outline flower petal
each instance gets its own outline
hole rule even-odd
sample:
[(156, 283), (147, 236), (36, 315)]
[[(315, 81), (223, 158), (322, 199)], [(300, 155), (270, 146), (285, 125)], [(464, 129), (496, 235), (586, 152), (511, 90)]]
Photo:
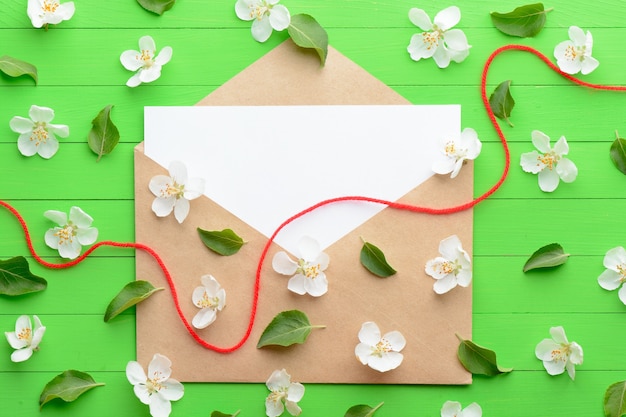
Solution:
[(545, 192), (552, 192), (558, 187), (559, 181), (559, 176), (555, 170), (545, 169), (538, 173), (538, 181), (540, 189)]
[(155, 43), (152, 37), (148, 35), (144, 36), (142, 36), (139, 40), (139, 45), (140, 51), (148, 51), (152, 53), (153, 54), (156, 49)]
[(482, 409), (476, 402), (469, 404), (463, 411), (463, 417), (482, 417)]
[(62, 258), (69, 259), (73, 259), (77, 258), (80, 254), (82, 247), (77, 239), (69, 239), (71, 240), (59, 241), (58, 248), (59, 254)]
[(149, 405), (151, 401), (151, 395), (148, 391), (147, 387), (145, 384), (146, 380), (144, 382), (140, 384), (134, 385), (134, 392), (138, 399), (144, 404)]
[(120, 61), (124, 68), (131, 71), (136, 71), (144, 66), (144, 61), (138, 58), (142, 55), (139, 51), (131, 50), (125, 50), (120, 56)]
[(181, 198), (176, 200), (174, 207), (174, 214), (177, 221), (182, 224), (188, 215), (190, 210), (190, 204), (188, 200), (184, 198)]
[(585, 33), (580, 27), (574, 26), (570, 26), (569, 30), (568, 31), (568, 35), (573, 42), (575, 46), (584, 46), (586, 43), (587, 38), (586, 37)]
[(175, 401), (179, 400), (183, 397), (184, 393), (184, 385), (175, 379), (170, 378), (162, 383), (162, 388), (159, 392), (166, 400), (171, 401)]
[(573, 380), (575, 380), (575, 365), (569, 361), (567, 361), (565, 365), (565, 367), (568, 373), (569, 377)]
[(450, 173), (454, 170), (456, 166), (456, 162), (454, 158), (451, 158), (445, 155), (437, 155), (436, 159), (433, 161), (431, 169), (437, 174), (444, 175)]
[(168, 417), (171, 413), (171, 403), (161, 395), (160, 391), (156, 393), (151, 395), (149, 405), (150, 413), (152, 417)]
[(462, 250), (462, 245), (460, 240), (457, 235), (452, 235), (440, 241), (439, 251), (442, 256), (448, 260), (453, 261), (459, 258), (460, 251)]
[(461, 17), (461, 13), (459, 8), (455, 6), (450, 6), (438, 12), (434, 18), (434, 24), (438, 26), (442, 30), (446, 31), (452, 27), (459, 23)]
[(427, 261), (425, 268), (425, 273), (432, 277), (436, 279), (441, 279), (449, 274), (443, 266), (448, 263), (448, 260), (442, 257), (438, 257)]
[(417, 8), (411, 8), (409, 11), (409, 20), (415, 25), (424, 31), (429, 31), (433, 29), (432, 23), (429, 17), (425, 11), (421, 9)]
[(73, 205), (70, 209), (69, 220), (80, 228), (89, 228), (93, 222), (93, 218), (90, 216), (79, 207)]
[(302, 410), (298, 405), (297, 403), (292, 401), (286, 400), (285, 403), (287, 410), (292, 416), (297, 416), (301, 414)]
[(155, 214), (159, 217), (164, 217), (170, 214), (174, 208), (174, 206), (176, 203), (176, 198), (172, 197), (164, 198), (158, 197), (154, 199), (152, 205), (152, 209)]
[(272, 267), (277, 273), (290, 276), (294, 274), (298, 268), (298, 264), (289, 257), (286, 252), (280, 251), (275, 254), (272, 260)]
[(379, 328), (375, 322), (364, 322), (362, 325), (358, 335), (360, 342), (364, 343), (370, 346), (374, 346), (380, 341), (381, 337), (381, 333)]
[(291, 383), (291, 376), (287, 373), (285, 369), (280, 370), (274, 370), (266, 382), (267, 388), (271, 391), (279, 391), (283, 389), (288, 388)]
[(620, 246), (610, 249), (605, 255), (603, 261), (603, 265), (607, 268), (617, 272), (619, 267), (623, 267), (626, 263), (626, 249)]
[(143, 83), (149, 83), (154, 81), (160, 77), (161, 73), (161, 66), (155, 63), (150, 68), (145, 68), (139, 72), (139, 80)]
[(146, 383), (147, 377), (141, 365), (136, 361), (129, 361), (126, 367), (126, 376), (128, 380), (132, 385), (136, 385), (142, 383)]
[(620, 300), (624, 304), (626, 305), (626, 287), (624, 286), (622, 286), (618, 292), (618, 296)]
[(402, 363), (403, 359), (403, 354), (396, 352), (388, 352), (382, 356), (372, 355), (369, 357), (368, 366), (377, 371), (382, 372), (386, 372), (392, 370), (396, 368)]
[(406, 345), (406, 340), (402, 334), (398, 331), (393, 331), (386, 333), (382, 338), (385, 339), (391, 344), (391, 350), (398, 352), (402, 350)]
[(425, 42), (425, 38), (424, 37), (426, 33), (422, 33), (418, 34), (414, 34), (411, 38), (407, 50), (411, 57), (414, 61), (418, 61), (423, 58), (428, 58), (432, 57), (435, 52), (436, 48), (432, 47), (430, 43)]
[(470, 47), (468, 43), (467, 38), (465, 34), (462, 30), (458, 29), (453, 29), (445, 32), (444, 38), (446, 45), (451, 49), (458, 51), (464, 51), (469, 50)]
[(201, 196), (204, 192), (205, 186), (205, 180), (200, 178), (192, 178), (187, 181), (185, 185), (184, 198), (188, 200), (192, 200), (197, 198)]
[(269, 21), (271, 26), (274, 30), (281, 31), (285, 29), (289, 26), (290, 22), (290, 14), (288, 10), (285, 6), (281, 5), (275, 5), (271, 10), (269, 14)]
[(469, 269), (464, 268), (459, 271), (456, 276), (457, 284), (462, 287), (467, 287), (471, 284), (472, 278), (472, 271)]
[(265, 42), (270, 36), (272, 32), (272, 28), (268, 16), (264, 16), (260, 19), (255, 19), (252, 24), (251, 31), (253, 38), (259, 42)]
[(26, 133), (19, 136), (18, 141), (17, 140), (18, 149), (22, 155), (29, 157), (34, 155), (38, 152), (38, 147), (35, 141), (30, 139), (30, 134)]
[(31, 120), (20, 116), (16, 116), (11, 119), (9, 123), (11, 130), (17, 133), (23, 134), (27, 133), (29, 134), (33, 131), (34, 124)]
[(125, 84), (129, 87), (136, 87), (140, 85), (141, 84), (141, 80), (140, 77), (141, 69), (140, 71), (136, 73), (128, 79), (127, 83)]
[(326, 277), (324, 273), (320, 272), (316, 278), (305, 278), (304, 283), (305, 291), (312, 296), (317, 297), (324, 295), (328, 290), (328, 282)]
[(41, 107), (36, 105), (32, 105), (29, 111), (29, 117), (35, 122), (44, 122), (49, 123), (54, 117), (54, 112), (51, 108), (45, 107)]
[(38, 154), (45, 159), (49, 159), (56, 154), (59, 148), (59, 143), (57, 139), (51, 134), (46, 141), (40, 143), (36, 150)]
[(318, 242), (314, 239), (308, 236), (304, 236), (299, 240), (298, 244), (298, 248), (301, 258), (308, 262), (313, 262), (317, 259), (321, 252), (320, 246)]
[(448, 67), (451, 59), (451, 57), (448, 51), (442, 43), (439, 44), (434, 53), (432, 57), (438, 66), (438, 67), (443, 69)]
[(306, 294), (307, 290), (306, 289), (306, 284), (307, 279), (304, 275), (300, 274), (295, 274), (288, 282), (288, 289), (293, 292), (297, 294), (302, 295)]
[(153, 379), (158, 378), (161, 382), (169, 378), (171, 374), (171, 361), (165, 356), (157, 353), (153, 357), (148, 367), (148, 372), (147, 376)]
[(555, 326), (550, 328), (550, 333), (552, 338), (556, 343), (561, 344), (568, 344), (569, 342), (567, 338), (563, 327), (561, 326)]
[(65, 125), (57, 124), (47, 124), (47, 128), (49, 132), (53, 133), (63, 138), (65, 138), (69, 136), (69, 126)]
[(32, 349), (37, 349), (42, 340), (46, 330), (46, 326), (40, 326), (34, 331), (32, 340), (30, 345)]
[(59, 211), (55, 210), (49, 210), (45, 212), (44, 213), (44, 217), (54, 222), (59, 226), (63, 226), (67, 225), (68, 221), (68, 219), (66, 213), (64, 212)]
[(274, 399), (270, 396), (268, 396), (265, 401), (266, 413), (267, 417), (277, 417), (284, 413), (284, 406), (282, 402), (278, 399)]
[(457, 284), (456, 278), (453, 273), (448, 275), (436, 281), (433, 286), (435, 293), (439, 294), (443, 294), (448, 292), (454, 288)]
[(564, 157), (561, 158), (556, 167), (556, 171), (558, 175), (564, 182), (569, 183), (573, 182), (577, 178), (578, 170), (576, 166), (570, 159)]
[(76, 237), (78, 241), (81, 245), (90, 245), (94, 243), (97, 239), (98, 235), (98, 229), (91, 227), (85, 229), (79, 228), (76, 233)]
[(563, 373), (565, 369), (566, 363), (566, 361), (559, 360), (555, 361), (549, 360), (544, 360), (543, 363), (544, 367), (548, 373), (548, 374), (553, 375), (558, 375)]
[(369, 357), (372, 352), (372, 347), (370, 344), (364, 343), (359, 343), (355, 348), (355, 355), (360, 362), (364, 365), (367, 365), (369, 358)]
[(557, 142), (555, 144), (554, 149), (553, 149), (556, 154), (560, 156), (565, 155), (567, 155), (569, 151), (569, 147), (566, 138), (562, 135)]
[(186, 184), (188, 177), (188, 173), (186, 165), (182, 161), (175, 160), (170, 163), (168, 169), (170, 176), (172, 181), (181, 184)]
[(235, 11), (238, 18), (242, 20), (247, 21), (254, 19), (254, 16), (252, 15), (250, 2), (243, 0), (237, 0), (235, 7)]
[(203, 308), (194, 316), (192, 320), (192, 324), (195, 328), (199, 329), (203, 329), (207, 327), (214, 322), (217, 316), (216, 311), (211, 308)]
[(543, 153), (547, 153), (551, 151), (550, 142), (550, 138), (542, 132), (538, 130), (533, 130), (531, 133), (532, 143), (539, 151)]
[(542, 171), (546, 166), (545, 164), (540, 161), (540, 155), (536, 150), (531, 152), (523, 153), (520, 158), (520, 164), (523, 170), (530, 173), (536, 174)]
[(459, 415), (460, 415), (462, 407), (460, 402), (454, 401), (446, 401), (443, 405), (441, 411), (441, 417), (455, 417)]
[(75, 7), (74, 3), (70, 1), (59, 5), (54, 13), (60, 17), (61, 21), (66, 20), (68, 20), (72, 18), (75, 12)]
[(570, 352), (569, 361), (575, 365), (579, 365), (583, 363), (583, 352), (582, 348), (579, 344), (575, 342), (571, 342), (570, 345)]
[(20, 349), (26, 347), (28, 344), (26, 340), (18, 338), (14, 332), (5, 332), (5, 336), (10, 346), (14, 349)]
[(611, 291), (617, 289), (622, 283), (621, 278), (621, 274), (607, 268), (598, 278), (598, 282), (600, 286), (604, 289)]
[(45, 234), (44, 238), (47, 245), (49, 247), (53, 249), (58, 249), (59, 240), (58, 238), (55, 234), (58, 228), (54, 228), (56, 229), (49, 229)]
[(210, 275), (205, 275), (201, 276), (201, 281), (203, 286), (210, 297), (214, 297), (220, 289), (221, 287), (219, 283), (213, 276), (209, 274)]
[(288, 391), (287, 400), (291, 402), (296, 402), (300, 401), (303, 397), (304, 396), (305, 388), (302, 384), (295, 382), (297, 383), (290, 383)]
[(171, 59), (173, 52), (172, 48), (169, 46), (164, 46), (154, 60), (154, 62), (158, 65), (162, 66), (168, 63)]
[(581, 64), (581, 74), (586, 75), (590, 73), (596, 69), (599, 65), (599, 61), (596, 59), (590, 56), (584, 58)]
[(11, 355), (11, 361), (16, 362), (22, 362), (27, 360), (32, 356), (33, 352), (32, 348), (27, 347), (26, 348), (15, 350)]

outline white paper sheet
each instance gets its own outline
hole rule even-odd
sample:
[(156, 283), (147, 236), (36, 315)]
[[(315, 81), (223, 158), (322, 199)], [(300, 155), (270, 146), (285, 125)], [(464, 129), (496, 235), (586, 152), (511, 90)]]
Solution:
[[(442, 143), (460, 135), (460, 105), (408, 106), (385, 105), (381, 106), (237, 106), (145, 107), (145, 154), (167, 169), (171, 161), (180, 160), (186, 164), (190, 177), (202, 177), (207, 182), (204, 194), (268, 237), (288, 218), (324, 200), (342, 196), (364, 196), (395, 201), (433, 175), (431, 168), (433, 158), (442, 148)], [(298, 255), (297, 244), (302, 236), (313, 236), (325, 249), (383, 209), (383, 205), (356, 203), (341, 203), (324, 207), (292, 223), (279, 233), (274, 241), (290, 252)]]

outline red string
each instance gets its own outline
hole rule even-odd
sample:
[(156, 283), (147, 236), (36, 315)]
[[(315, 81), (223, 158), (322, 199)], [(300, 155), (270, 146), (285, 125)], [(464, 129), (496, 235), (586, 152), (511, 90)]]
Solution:
[(160, 256), (149, 246), (139, 243), (125, 243), (110, 241), (97, 242), (77, 258), (69, 262), (60, 264), (47, 262), (36, 253), (26, 222), (17, 210), (9, 204), (0, 199), (0, 205), (4, 207), (14, 215), (21, 225), (29, 251), (38, 263), (48, 268), (59, 269), (69, 268), (80, 263), (99, 247), (106, 246), (138, 249), (148, 253), (157, 263), (163, 272), (169, 286), (177, 313), (188, 332), (196, 342), (208, 349), (221, 353), (229, 353), (237, 350), (249, 339), (255, 321), (259, 299), (261, 274), (262, 269), (269, 250), (275, 238), (283, 228), (297, 219), (324, 206), (342, 202), (364, 202), (384, 205), (394, 209), (434, 215), (442, 215), (455, 213), (470, 209), (496, 192), (504, 182), (508, 174), (510, 165), (510, 154), (506, 139), (490, 106), (486, 88), (488, 71), (495, 57), (508, 50), (516, 50), (528, 52), (536, 56), (555, 72), (576, 84), (593, 89), (615, 91), (626, 91), (626, 86), (610, 86), (594, 84), (582, 81), (562, 71), (543, 54), (531, 47), (520, 45), (508, 45), (495, 50), (489, 57), (484, 66), (481, 79), (481, 97), (488, 116), (497, 133), (503, 147), (505, 163), (502, 174), (497, 182), (491, 188), (481, 195), (470, 201), (457, 206), (440, 208), (425, 207), (361, 196), (345, 196), (322, 201), (296, 214), (283, 222), (274, 232), (268, 240), (261, 253), (257, 266), (255, 278), (253, 299), (247, 328), (242, 338), (234, 345), (227, 347), (220, 347), (209, 343), (202, 339), (184, 316), (178, 297), (175, 284), (169, 271)]

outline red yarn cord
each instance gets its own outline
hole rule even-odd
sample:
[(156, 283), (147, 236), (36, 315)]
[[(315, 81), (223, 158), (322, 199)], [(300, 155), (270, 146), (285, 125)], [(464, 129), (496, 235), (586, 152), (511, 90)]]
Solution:
[(322, 201), (296, 214), (283, 222), (273, 233), (264, 246), (258, 262), (256, 271), (252, 304), (248, 324), (245, 333), (237, 343), (228, 347), (220, 347), (209, 343), (202, 339), (191, 325), (184, 315), (179, 301), (174, 281), (166, 265), (155, 250), (144, 244), (132, 242), (128, 243), (109, 241), (97, 242), (76, 259), (66, 263), (55, 263), (47, 262), (36, 253), (26, 222), (19, 212), (9, 204), (0, 199), (0, 205), (10, 211), (21, 225), (29, 251), (35, 260), (44, 267), (55, 269), (62, 269), (71, 267), (80, 263), (99, 247), (106, 246), (126, 248), (132, 248), (146, 252), (157, 262), (167, 281), (177, 313), (188, 332), (196, 342), (206, 348), (219, 353), (229, 353), (237, 350), (248, 340), (251, 335), (256, 316), (259, 299), (262, 268), (272, 243), (283, 228), (294, 221), (321, 207), (342, 202), (363, 202), (383, 205), (394, 209), (434, 215), (452, 214), (470, 209), (496, 192), (504, 182), (508, 174), (510, 165), (510, 154), (506, 139), (489, 104), (486, 88), (488, 71), (495, 57), (508, 50), (516, 50), (528, 52), (538, 57), (551, 69), (574, 83), (593, 89), (615, 91), (626, 91), (626, 86), (610, 86), (587, 83), (563, 72), (544, 55), (533, 48), (521, 45), (508, 45), (497, 49), (489, 57), (484, 66), (481, 79), (481, 97), (488, 116), (497, 133), (503, 147), (504, 155), (504, 168), (499, 180), (486, 192), (470, 201), (453, 207), (436, 208), (420, 206), (361, 196), (345, 196)]

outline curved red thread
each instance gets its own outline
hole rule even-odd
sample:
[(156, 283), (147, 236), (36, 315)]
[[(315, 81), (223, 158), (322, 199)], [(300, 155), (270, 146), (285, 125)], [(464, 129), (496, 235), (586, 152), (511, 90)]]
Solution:
[(139, 243), (126, 243), (110, 241), (97, 242), (77, 258), (69, 262), (60, 264), (47, 262), (36, 253), (26, 222), (17, 210), (9, 204), (0, 199), (0, 205), (4, 207), (14, 215), (22, 227), (28, 248), (34, 259), (43, 266), (55, 269), (62, 269), (71, 267), (80, 263), (99, 247), (105, 246), (140, 249), (146, 252), (155, 260), (163, 272), (171, 292), (176, 311), (188, 332), (196, 342), (208, 349), (221, 353), (228, 353), (239, 349), (250, 337), (256, 316), (259, 298), (261, 273), (263, 265), (270, 247), (278, 233), (286, 226), (301, 217), (321, 207), (340, 202), (365, 202), (384, 205), (394, 209), (437, 215), (457, 213), (471, 208), (487, 198), (500, 188), (508, 175), (510, 164), (510, 154), (505, 137), (489, 104), (489, 100), (486, 92), (487, 76), (490, 67), (495, 57), (508, 50), (517, 50), (532, 53), (548, 65), (551, 69), (567, 79), (579, 85), (594, 89), (614, 91), (626, 91), (626, 86), (610, 86), (594, 84), (582, 81), (562, 71), (544, 55), (535, 49), (527, 46), (519, 45), (507, 45), (495, 50), (489, 57), (484, 66), (481, 79), (481, 98), (490, 120), (495, 129), (502, 144), (505, 158), (504, 168), (500, 178), (491, 188), (481, 195), (470, 201), (453, 207), (439, 208), (426, 207), (361, 196), (345, 196), (322, 201), (296, 214), (283, 222), (274, 232), (264, 246), (257, 265), (254, 287), (254, 293), (248, 325), (245, 334), (235, 345), (228, 347), (221, 347), (210, 344), (201, 338), (190, 324), (184, 315), (179, 301), (175, 284), (169, 271), (160, 256), (149, 246)]

